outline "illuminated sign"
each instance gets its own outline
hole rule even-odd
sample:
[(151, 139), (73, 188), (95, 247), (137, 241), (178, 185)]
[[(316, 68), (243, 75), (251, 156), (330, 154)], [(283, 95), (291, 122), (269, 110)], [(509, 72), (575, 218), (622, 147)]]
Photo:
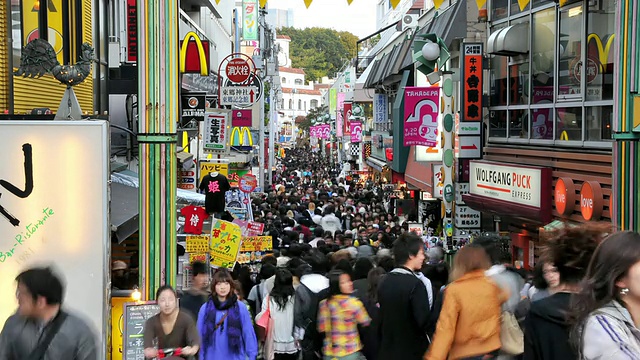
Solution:
[(208, 40), (201, 40), (195, 32), (188, 32), (181, 43), (180, 50), (180, 73), (198, 73), (203, 76), (209, 76), (209, 53), (210, 49)]
[(249, 127), (233, 127), (230, 137), (230, 146), (253, 146), (253, 141), (251, 133)]
[(461, 96), (462, 100), (461, 121), (482, 121), (482, 100), (483, 78), (483, 43), (465, 43), (463, 47), (463, 57), (462, 62), (463, 66), (461, 80), (463, 87)]

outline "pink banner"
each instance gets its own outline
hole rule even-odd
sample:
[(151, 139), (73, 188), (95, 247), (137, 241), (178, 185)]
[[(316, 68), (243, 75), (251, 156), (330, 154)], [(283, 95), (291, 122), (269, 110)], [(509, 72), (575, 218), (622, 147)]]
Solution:
[(416, 145), (432, 147), (437, 145), (439, 102), (440, 88), (436, 87), (406, 87), (404, 95), (405, 106), (404, 109), (404, 146), (412, 146)]
[(319, 125), (319, 137), (322, 139), (326, 139), (324, 140), (330, 139), (331, 135), (330, 137), (331, 128), (329, 124), (322, 124), (324, 125)]
[(350, 123), (350, 130), (351, 142), (353, 143), (357, 143), (362, 142), (362, 123), (358, 121), (353, 121), (351, 122)]
[(310, 137), (317, 138), (318, 136), (318, 126), (311, 126), (309, 130)]
[(343, 111), (345, 98), (346, 93), (340, 92), (337, 95), (337, 109), (338, 109), (336, 117), (336, 136), (338, 137), (342, 137), (343, 135), (343, 125), (344, 119), (342, 109)]

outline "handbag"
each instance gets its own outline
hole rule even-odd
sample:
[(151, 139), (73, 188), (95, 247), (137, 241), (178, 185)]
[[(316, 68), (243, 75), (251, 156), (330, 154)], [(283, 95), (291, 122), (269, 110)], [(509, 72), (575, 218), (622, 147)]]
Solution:
[(264, 341), (266, 340), (269, 329), (270, 322), (269, 321), (271, 317), (270, 314), (270, 299), (268, 295), (265, 300), (267, 303), (267, 309), (259, 314), (256, 319), (256, 335), (259, 341)]
[(501, 317), (501, 328), (500, 332), (501, 348), (502, 352), (509, 355), (518, 355), (524, 353), (524, 335), (514, 314), (504, 310)]

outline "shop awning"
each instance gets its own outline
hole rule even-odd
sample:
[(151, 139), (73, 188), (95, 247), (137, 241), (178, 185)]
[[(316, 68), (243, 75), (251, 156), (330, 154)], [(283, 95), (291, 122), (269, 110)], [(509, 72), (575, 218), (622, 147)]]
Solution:
[(408, 156), (407, 166), (405, 172), (405, 181), (423, 191), (433, 193), (433, 168), (431, 163), (426, 164), (415, 161), (415, 146), (412, 146)]
[(382, 171), (385, 166), (387, 166), (387, 163), (385, 162), (372, 157), (370, 157), (366, 159), (366, 164), (371, 167), (379, 171)]
[[(411, 57), (411, 53), (410, 49), (413, 41), (405, 40), (396, 44), (395, 44), (391, 50), (373, 63), (372, 73), (368, 77), (365, 83), (365, 88), (374, 88), (376, 84), (380, 84), (390, 76), (398, 74), (403, 67), (404, 60), (407, 56)], [(402, 38), (407, 35), (406, 32), (401, 34)]]
[(537, 220), (541, 223), (549, 223), (552, 219), (551, 211), (511, 202), (507, 202), (473, 194), (463, 194), (463, 200), (466, 205), (476, 210), (497, 215), (505, 215), (518, 216), (533, 220)]
[(433, 18), (423, 27), (418, 32), (418, 34), (424, 34), (433, 33), (443, 40), (445, 44), (449, 47), (451, 46), (454, 39), (462, 39), (466, 37), (467, 25), (467, 3), (464, 1), (458, 1), (442, 11), (436, 11)]
[(131, 235), (138, 231), (139, 224), (138, 221), (139, 214), (138, 201), (138, 189), (133, 187), (117, 183), (111, 183), (111, 190), (110, 214), (111, 228), (113, 234), (119, 243), (123, 241)]

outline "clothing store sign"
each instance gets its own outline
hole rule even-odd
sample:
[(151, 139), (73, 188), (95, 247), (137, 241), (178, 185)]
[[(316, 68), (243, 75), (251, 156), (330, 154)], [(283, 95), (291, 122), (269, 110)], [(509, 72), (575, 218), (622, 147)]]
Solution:
[[(21, 271), (37, 265), (52, 264), (59, 275), (70, 285), (66, 290), (65, 304), (91, 321), (91, 326), (96, 333), (103, 334), (99, 342), (106, 343), (106, 333), (100, 330), (107, 326), (108, 319), (103, 316), (110, 307), (109, 298), (105, 297), (104, 289), (108, 286), (103, 275), (109, 272), (109, 258), (111, 239), (111, 227), (109, 223), (109, 127), (107, 122), (102, 120), (80, 121), (33, 121), (9, 120), (0, 123), (0, 287), (6, 294), (15, 290), (15, 278)], [(16, 296), (2, 296), (0, 300), (0, 328), (17, 307)]]
[(222, 154), (228, 152), (228, 138), (229, 114), (225, 111), (217, 111), (215, 112), (206, 112), (205, 119), (203, 126), (203, 148), (204, 152)]
[(543, 186), (542, 181), (543, 177), (542, 168), (526, 167), (519, 167), (514, 164), (502, 164), (476, 161), (470, 162), (470, 174), (469, 193), (475, 195), (481, 196), (503, 201), (540, 208), (542, 203), (541, 198), (544, 195), (548, 196), (550, 194), (542, 194), (542, 190)]

